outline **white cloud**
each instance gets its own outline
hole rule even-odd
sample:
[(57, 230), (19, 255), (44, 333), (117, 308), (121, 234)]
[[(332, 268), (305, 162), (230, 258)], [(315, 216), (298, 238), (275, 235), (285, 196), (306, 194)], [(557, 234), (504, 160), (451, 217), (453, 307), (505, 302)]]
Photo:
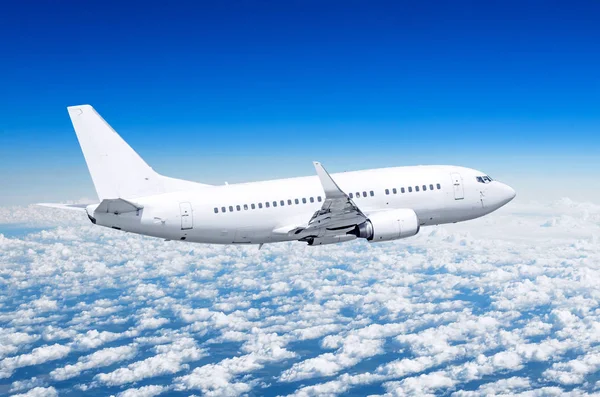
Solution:
[(583, 383), (587, 375), (594, 373), (600, 370), (600, 349), (594, 347), (594, 350), (567, 362), (554, 363), (551, 368), (544, 371), (543, 376), (550, 380), (565, 385), (574, 385)]
[(0, 363), (0, 378), (6, 378), (11, 376), (14, 370), (24, 367), (41, 364), (50, 361), (59, 359), (65, 357), (70, 353), (71, 349), (70, 347), (58, 344), (48, 345), (36, 348), (30, 353), (3, 359)]
[(20, 381), (13, 381), (10, 388), (10, 392), (13, 393), (22, 391), (32, 389), (36, 387), (41, 387), (46, 385), (43, 379), (35, 377), (31, 377), (33, 378)]
[(14, 396), (12, 397), (55, 397), (59, 396), (57, 390), (53, 387), (36, 387), (25, 393), (12, 395)]
[(246, 382), (234, 381), (234, 379), (237, 375), (254, 371), (263, 367), (253, 353), (248, 355), (226, 359), (217, 364), (210, 364), (195, 369), (189, 374), (176, 379), (176, 389), (181, 390), (187, 390), (194, 389), (201, 390), (203, 394), (208, 397), (217, 396), (238, 396), (251, 390), (252, 385)]
[(99, 374), (95, 376), (95, 380), (110, 386), (122, 385), (161, 375), (169, 374), (173, 374), (187, 368), (186, 363), (198, 360), (206, 354), (196, 346), (196, 342), (190, 338), (182, 338), (169, 345), (162, 345), (155, 347), (158, 354), (141, 361), (135, 362), (129, 365), (125, 368), (120, 368), (112, 372)]
[(61, 381), (72, 378), (79, 375), (84, 371), (96, 368), (108, 366), (124, 360), (132, 359), (137, 354), (137, 345), (126, 345), (125, 346), (121, 346), (99, 350), (87, 356), (82, 357), (74, 364), (55, 369), (50, 374), (53, 379)]
[(352, 367), (362, 360), (375, 355), (383, 353), (383, 340), (379, 339), (362, 339), (356, 335), (350, 335), (341, 342), (342, 346), (334, 353), (326, 353), (293, 365), (290, 369), (284, 371), (280, 377), (280, 381), (289, 382), (311, 378), (319, 376), (330, 376), (335, 374), (346, 368)]
[(149, 385), (138, 388), (131, 388), (119, 393), (117, 397), (153, 397), (163, 393), (169, 388), (159, 385)]
[(480, 396), (480, 397), (496, 395), (514, 395), (519, 391), (529, 389), (531, 388), (531, 381), (527, 378), (514, 376), (506, 379), (501, 379), (497, 381), (483, 384), (476, 391), (457, 391), (452, 394), (453, 397), (475, 397)]

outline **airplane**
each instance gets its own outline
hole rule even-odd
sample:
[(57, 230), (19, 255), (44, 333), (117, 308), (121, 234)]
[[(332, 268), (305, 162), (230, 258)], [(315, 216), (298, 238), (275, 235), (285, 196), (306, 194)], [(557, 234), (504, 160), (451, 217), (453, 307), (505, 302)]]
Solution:
[(156, 173), (89, 104), (67, 108), (99, 199), (96, 204), (39, 204), (46, 206), (85, 212), (92, 223), (122, 231), (172, 240), (214, 244), (256, 244), (260, 247), (267, 243), (299, 241), (315, 246), (364, 239), (371, 243), (401, 239), (417, 235), (421, 227), (466, 221), (489, 214), (511, 201), (516, 195), (515, 190), (477, 170), (458, 166), (439, 165), (395, 167), (329, 174), (320, 162), (313, 162), (317, 174), (313, 176), (215, 186), (167, 177)]

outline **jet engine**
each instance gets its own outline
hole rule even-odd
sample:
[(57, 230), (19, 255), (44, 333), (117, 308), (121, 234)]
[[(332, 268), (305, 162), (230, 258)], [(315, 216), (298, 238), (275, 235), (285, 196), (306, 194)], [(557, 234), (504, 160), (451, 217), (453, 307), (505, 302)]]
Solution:
[(419, 219), (414, 211), (410, 209), (399, 209), (393, 210), (377, 212), (371, 215), (368, 220), (358, 225), (352, 230), (348, 234), (361, 238), (365, 238), (370, 242), (376, 242), (387, 241), (404, 238), (416, 235), (420, 229)]

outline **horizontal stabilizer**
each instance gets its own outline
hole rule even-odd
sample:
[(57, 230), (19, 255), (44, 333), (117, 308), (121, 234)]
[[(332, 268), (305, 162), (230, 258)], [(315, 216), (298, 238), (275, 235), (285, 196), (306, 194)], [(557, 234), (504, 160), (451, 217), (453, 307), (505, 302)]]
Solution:
[(135, 212), (143, 209), (143, 206), (139, 205), (123, 199), (104, 199), (100, 204), (95, 210), (94, 213), (112, 213), (117, 215), (122, 213)]
[(46, 207), (75, 211), (85, 212), (86, 208), (89, 204), (69, 204), (49, 203), (39, 203), (35, 205)]

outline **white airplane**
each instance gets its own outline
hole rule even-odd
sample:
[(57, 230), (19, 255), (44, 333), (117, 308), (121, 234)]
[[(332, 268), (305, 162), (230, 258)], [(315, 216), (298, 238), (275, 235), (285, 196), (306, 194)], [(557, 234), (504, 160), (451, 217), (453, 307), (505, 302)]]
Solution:
[(319, 162), (314, 162), (316, 176), (216, 186), (166, 177), (155, 172), (104, 120), (89, 104), (67, 108), (101, 203), (86, 205), (42, 204), (46, 206), (85, 211), (92, 223), (114, 229), (172, 240), (220, 244), (262, 244), (297, 240), (313, 245), (331, 244), (363, 238), (370, 242), (388, 241), (417, 235), (421, 227), (469, 220), (491, 213), (515, 198), (515, 191), (507, 185), (494, 180), (478, 170), (455, 166), (415, 166), (375, 169), (334, 174), (330, 175)]

